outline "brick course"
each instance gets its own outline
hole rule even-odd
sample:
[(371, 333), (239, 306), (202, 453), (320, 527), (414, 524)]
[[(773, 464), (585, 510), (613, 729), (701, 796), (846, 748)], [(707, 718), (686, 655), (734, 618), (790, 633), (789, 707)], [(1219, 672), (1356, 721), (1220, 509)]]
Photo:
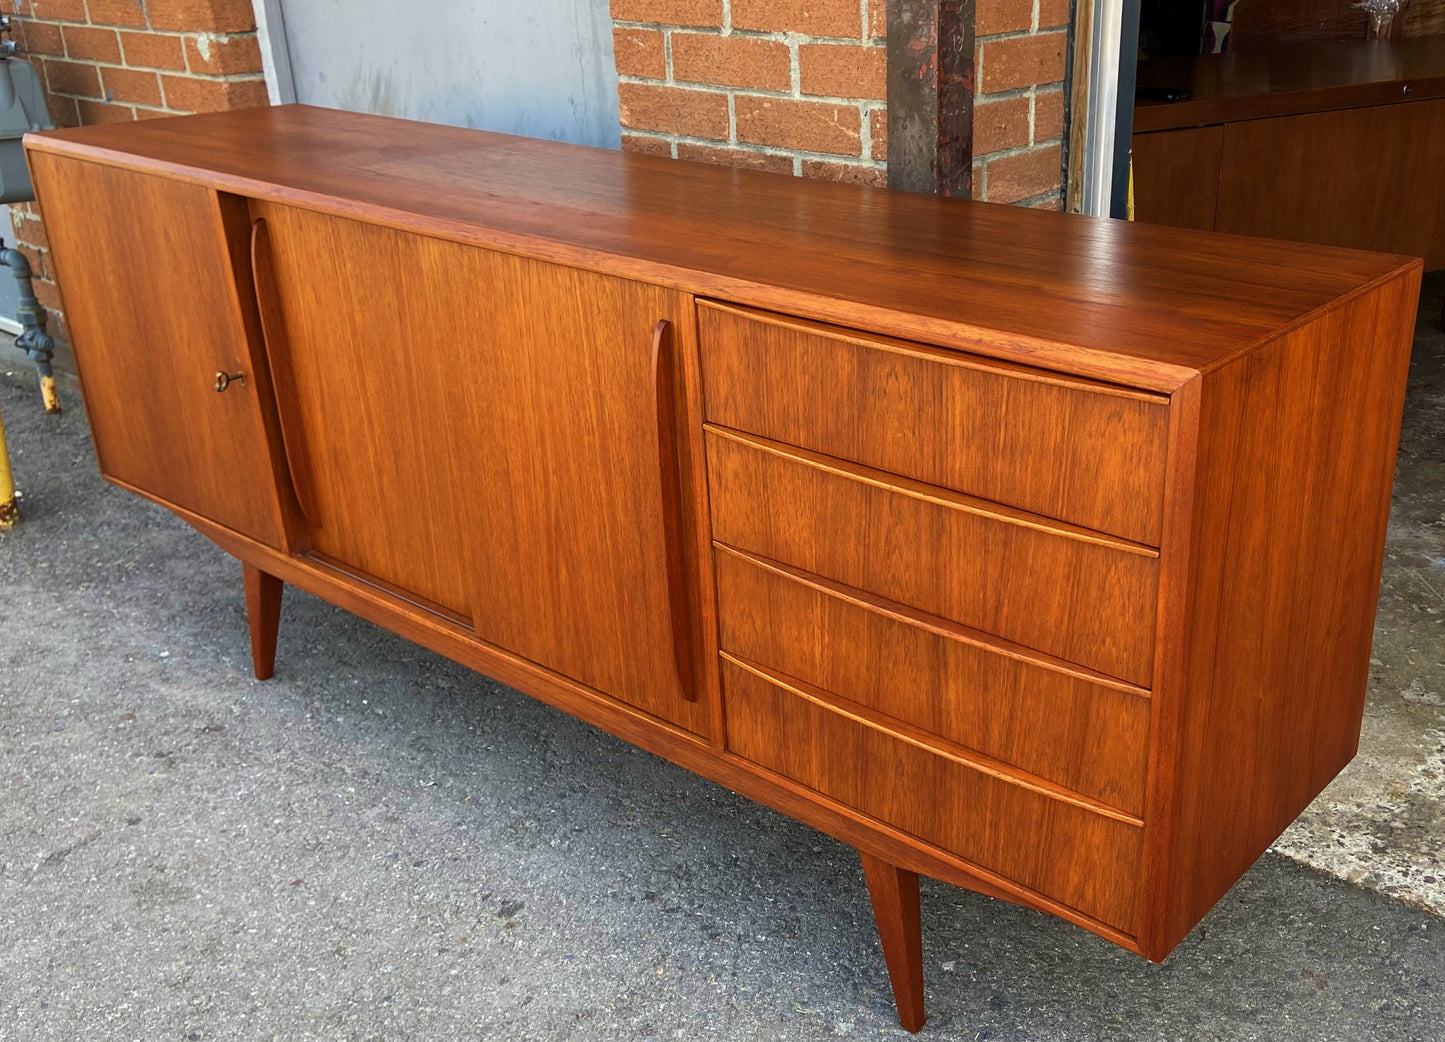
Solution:
[[(62, 126), (120, 122), (177, 114), (264, 105), (268, 103), (253, 12), (249, 0), (12, 0), (14, 37), (46, 83), (53, 121)], [(62, 340), (67, 338), (60, 295), (53, 281), (44, 222), (35, 203), (10, 206), (17, 244), (29, 255), (36, 274), (35, 289), (40, 301), (55, 313), (51, 331)]]
[[(887, 133), (886, 88), (886, 0), (611, 0), (625, 150), (874, 185), (886, 183)], [(1056, 207), (1060, 204), (1064, 61), (1070, 0), (977, 0), (975, 30), (974, 196), (991, 201)]]
[(611, 0), (625, 150), (877, 185), (885, 181), (886, 57), (882, 39), (886, 0)]
[(979, 0), (975, 24), (975, 97), (973, 189), (975, 199), (1053, 209), (1062, 206), (1062, 153), (1065, 56), (1068, 45), (1069, 0)]

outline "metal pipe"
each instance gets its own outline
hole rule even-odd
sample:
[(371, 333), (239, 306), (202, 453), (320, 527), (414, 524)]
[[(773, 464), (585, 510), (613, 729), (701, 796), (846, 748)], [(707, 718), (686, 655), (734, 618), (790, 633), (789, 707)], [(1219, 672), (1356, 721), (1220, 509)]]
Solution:
[(17, 283), (19, 299), (15, 317), (24, 329), (16, 339), (16, 346), (25, 351), (37, 368), (45, 410), (48, 414), (59, 414), (61, 410), (51, 363), (55, 345), (54, 338), (46, 332), (48, 313), (35, 296), (32, 283), (33, 274), (27, 256), (18, 249), (7, 247), (0, 238), (0, 263), (10, 269)]

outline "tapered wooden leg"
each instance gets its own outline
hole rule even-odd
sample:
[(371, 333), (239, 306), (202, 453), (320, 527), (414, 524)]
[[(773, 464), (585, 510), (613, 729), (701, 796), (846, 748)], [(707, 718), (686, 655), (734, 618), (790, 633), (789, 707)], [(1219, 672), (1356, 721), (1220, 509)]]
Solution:
[(284, 585), (281, 579), (264, 572), (250, 564), (243, 562), (243, 578), (255, 679), (265, 680), (273, 677), (283, 590)]
[(865, 853), (859, 852), (893, 989), (900, 1022), (903, 1028), (911, 1032), (918, 1032), (925, 1024), (920, 904), (918, 875)]

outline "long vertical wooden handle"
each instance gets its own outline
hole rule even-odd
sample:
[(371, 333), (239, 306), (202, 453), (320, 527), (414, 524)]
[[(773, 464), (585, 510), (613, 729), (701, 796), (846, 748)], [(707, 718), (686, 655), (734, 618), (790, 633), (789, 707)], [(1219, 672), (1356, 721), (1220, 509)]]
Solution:
[(676, 671), (684, 699), (695, 702), (697, 698), (694, 682), (690, 615), (688, 610), (684, 550), (681, 493), (678, 473), (675, 368), (675, 355), (671, 323), (664, 318), (654, 328), (652, 363), (654, 402), (658, 437), (660, 486), (664, 534), (671, 631)]
[(314, 480), (303, 427), (290, 350), (279, 302), (279, 288), (267, 225), (262, 217), (253, 222), (251, 238), (251, 254), (253, 281), (266, 353), (271, 376), (289, 474), (298, 505), (306, 521), (314, 528), (321, 528), (321, 518), (316, 502)]

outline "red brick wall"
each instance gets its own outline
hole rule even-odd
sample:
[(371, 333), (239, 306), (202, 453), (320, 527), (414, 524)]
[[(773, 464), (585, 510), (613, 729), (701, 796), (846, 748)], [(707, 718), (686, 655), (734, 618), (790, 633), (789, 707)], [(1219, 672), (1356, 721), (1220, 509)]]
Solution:
[(975, 25), (976, 59), (973, 186), (975, 199), (1057, 209), (1062, 205), (1062, 148), (1064, 129), (1064, 80), (1070, 10), (1070, 0), (978, 0)]
[(876, 185), (885, 181), (886, 141), (884, 15), (886, 0), (611, 0), (624, 149)]
[[(197, 112), (242, 108), (268, 104), (253, 13), (249, 0), (12, 0), (14, 35), (25, 59), (33, 64), (47, 87), (53, 121), (61, 127)], [(34, 203), (10, 206), (16, 237), (35, 269), (37, 298), (56, 313), (50, 330), (64, 340), (63, 308), (50, 266), (43, 219)]]
[[(876, 185), (886, 183), (886, 0), (611, 0), (624, 149)], [(977, 0), (974, 195), (984, 200), (1057, 208), (1061, 200), (1064, 75), (1070, 0)]]

